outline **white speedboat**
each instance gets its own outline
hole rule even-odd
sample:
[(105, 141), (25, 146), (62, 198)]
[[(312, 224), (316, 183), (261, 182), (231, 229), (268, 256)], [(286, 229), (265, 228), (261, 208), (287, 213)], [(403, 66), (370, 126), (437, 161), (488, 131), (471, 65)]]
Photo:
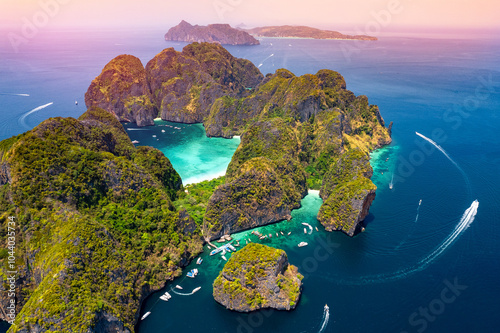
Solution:
[(298, 245), (298, 247), (303, 247), (308, 245), (308, 243), (306, 242), (300, 242)]
[(149, 311), (145, 313), (141, 318), (141, 320), (143, 320), (151, 314), (151, 312)]

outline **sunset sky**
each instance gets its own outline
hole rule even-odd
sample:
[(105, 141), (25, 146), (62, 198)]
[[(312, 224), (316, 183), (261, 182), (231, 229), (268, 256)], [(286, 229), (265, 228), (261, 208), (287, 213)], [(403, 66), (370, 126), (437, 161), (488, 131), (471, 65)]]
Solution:
[(375, 29), (373, 23), (378, 20), (379, 26), (386, 30), (394, 30), (406, 26), (412, 27), (416, 26), (450, 28), (500, 28), (500, 1), (496, 0), (317, 0), (189, 0), (182, 1), (171, 0), (0, 0), (0, 26), (19, 30), (26, 21), (37, 23), (41, 26), (56, 29), (66, 27), (150, 27), (167, 28), (184, 19), (193, 24), (226, 23), (237, 25), (242, 23), (250, 27), (265, 25), (301, 24), (324, 28), (333, 28), (370, 33), (370, 29)]

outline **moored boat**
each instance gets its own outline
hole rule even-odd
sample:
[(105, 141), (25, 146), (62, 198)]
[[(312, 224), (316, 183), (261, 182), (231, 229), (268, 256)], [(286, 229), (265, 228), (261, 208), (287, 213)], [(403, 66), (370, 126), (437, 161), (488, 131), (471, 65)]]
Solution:
[(308, 243), (306, 242), (300, 242), (298, 245), (298, 247), (303, 247), (308, 245)]

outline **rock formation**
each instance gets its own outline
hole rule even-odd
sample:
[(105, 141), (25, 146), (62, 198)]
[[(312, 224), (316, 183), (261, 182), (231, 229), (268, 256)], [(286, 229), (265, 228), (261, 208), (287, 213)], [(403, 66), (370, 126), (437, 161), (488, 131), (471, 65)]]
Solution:
[(288, 264), (287, 254), (282, 250), (255, 243), (251, 243), (232, 255), (213, 284), (213, 295), (215, 300), (228, 309), (243, 312), (248, 312), (264, 308), (271, 308), (279, 310), (290, 310), (295, 308), (300, 298), (302, 282), (302, 276), (298, 271), (297, 267)]
[(201, 43), (202, 42), (217, 43), (225, 45), (260, 45), (259, 41), (244, 31), (233, 28), (228, 24), (211, 24), (207, 26), (202, 26), (196, 25), (194, 26), (183, 20), (177, 26), (170, 28), (168, 32), (165, 35), (165, 40), (170, 41), (197, 42)]
[(152, 98), (146, 78), (146, 72), (140, 60), (134, 56), (128, 55), (122, 55), (115, 58), (106, 65), (101, 73), (97, 78), (93, 80), (85, 95), (85, 102), (87, 107), (99, 107), (115, 115), (117, 119), (123, 122), (136, 122), (139, 126), (154, 125), (153, 120), (158, 113), (152, 102)]

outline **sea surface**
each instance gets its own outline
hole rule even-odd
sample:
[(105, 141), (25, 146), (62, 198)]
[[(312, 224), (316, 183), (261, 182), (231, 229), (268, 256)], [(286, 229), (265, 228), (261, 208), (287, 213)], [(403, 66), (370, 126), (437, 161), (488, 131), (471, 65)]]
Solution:
[[(326, 233), (315, 218), (322, 201), (314, 190), (302, 200), (302, 207), (292, 213), (292, 220), (258, 228), (261, 233), (274, 236), (261, 242), (285, 250), (291, 263), (304, 275), (302, 298), (294, 311), (261, 311), (250, 314), (231, 312), (218, 305), (211, 296), (213, 281), (225, 263), (220, 255), (209, 256), (207, 249), (201, 256), (204, 260), (201, 265), (192, 263), (179, 278), (145, 301), (140, 314), (150, 310), (152, 314), (138, 324), (137, 331), (141, 333), (184, 332), (298, 332), (498, 332), (500, 257), (500, 136), (500, 39), (476, 38), (447, 38), (387, 37), (375, 42), (285, 39), (261, 39), (261, 45), (249, 47), (231, 46), (227, 48), (233, 55), (251, 60), (265, 74), (284, 67), (299, 75), (328, 68), (341, 72), (352, 92), (369, 96), (370, 103), (378, 105), (387, 124), (393, 122), (393, 144), (372, 153), (373, 179), (379, 190), (366, 221), (366, 231), (353, 238), (340, 233)], [(165, 47), (181, 50), (185, 43), (164, 42), (163, 31), (56, 32), (42, 31), (16, 52), (4, 39), (0, 47), (0, 140), (30, 129), (49, 117), (77, 117), (85, 111), (84, 94), (91, 81), (114, 56), (126, 53), (138, 56), (144, 64)], [(180, 174), (185, 184), (222, 175), (240, 139), (205, 138), (203, 126), (157, 121), (155, 126), (139, 129), (134, 125), (126, 125), (129, 136), (141, 145), (152, 145), (163, 151)], [(243, 244), (258, 239), (247, 231), (233, 236)], [(194, 279), (186, 278), (184, 273), (196, 266), (201, 273)], [(167, 303), (157, 299), (164, 291), (171, 291), (172, 297)], [(301, 240), (309, 243), (307, 247), (296, 247)], [(187, 296), (199, 285), (202, 290)]]

